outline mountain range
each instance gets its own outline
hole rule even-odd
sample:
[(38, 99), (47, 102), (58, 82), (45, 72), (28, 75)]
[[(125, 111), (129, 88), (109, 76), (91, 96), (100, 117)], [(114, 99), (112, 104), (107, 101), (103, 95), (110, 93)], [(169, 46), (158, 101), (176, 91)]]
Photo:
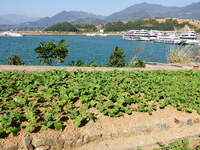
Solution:
[(97, 15), (85, 12), (79, 11), (72, 11), (66, 12), (68, 11), (63, 11), (57, 14), (52, 17), (49, 18), (49, 17), (42, 18), (34, 22), (30, 22), (26, 23), (26, 26), (37, 27), (44, 27), (51, 26), (51, 25), (63, 22), (72, 22), (80, 19), (93, 18), (100, 19), (104, 19), (104, 16)]
[(0, 15), (0, 24), (18, 24), (22, 23), (35, 21), (39, 19), (40, 18), (36, 18), (28, 17), (24, 15), (11, 14), (8, 14), (4, 15)]
[[(28, 20), (29, 18), (24, 16), (19, 19), (20, 17), (16, 15), (15, 17), (9, 17), (4, 16), (4, 17), (0, 16), (0, 24), (14, 24), (12, 23), (19, 24), (14, 26), (24, 28), (41, 28), (53, 25), (54, 24), (62, 22), (69, 22), (73, 24), (104, 24), (109, 22), (124, 21), (124, 22), (137, 20), (144, 19), (159, 17), (169, 17), (187, 19), (200, 19), (200, 2), (194, 3), (190, 5), (183, 7), (169, 7), (161, 5), (156, 4), (152, 4), (144, 2), (145, 3), (136, 4), (129, 7), (121, 11), (112, 14), (108, 16), (95, 15), (95, 14), (79, 11), (63, 11), (51, 17), (47, 17), (36, 20), (36, 21), (32, 20)], [(13, 27), (14, 25), (9, 25), (9, 27)], [(24, 23), (22, 23), (24, 18)], [(11, 19), (14, 18), (16, 19)]]
[(200, 19), (200, 2), (196, 3), (183, 7), (169, 7), (156, 4), (152, 4), (144, 2), (144, 3), (137, 4), (129, 7), (123, 10), (110, 15), (111, 16), (106, 17), (107, 20), (116, 21), (120, 20), (121, 21), (127, 21), (141, 19), (149, 18), (162, 17), (169, 17), (185, 19)]

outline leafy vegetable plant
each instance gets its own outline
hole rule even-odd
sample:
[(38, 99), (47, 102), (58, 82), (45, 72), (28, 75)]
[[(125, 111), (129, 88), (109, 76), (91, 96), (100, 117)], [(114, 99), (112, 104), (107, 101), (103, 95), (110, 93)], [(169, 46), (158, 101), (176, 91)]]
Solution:
[[(126, 113), (130, 115), (135, 111), (149, 113), (151, 116), (158, 108), (163, 109), (167, 106), (170, 105), (180, 111), (185, 111), (190, 113), (195, 111), (200, 114), (200, 72), (191, 70), (173, 71), (141, 71), (137, 70), (133, 71), (120, 71), (116, 70), (103, 72), (99, 71), (75, 71), (69, 72), (65, 70), (51, 70), (53, 71), (26, 73), (22, 72), (4, 72), (0, 74), (0, 136), (3, 137), (11, 133), (15, 136), (19, 133), (22, 127), (28, 132), (32, 132), (37, 128), (47, 129), (52, 128), (56, 130), (61, 130), (65, 127), (64, 123), (69, 119), (73, 120), (75, 125), (80, 127), (87, 123), (88, 121), (97, 119), (99, 114), (114, 117), (119, 117)], [(95, 114), (88, 110), (92, 108), (100, 112)]]

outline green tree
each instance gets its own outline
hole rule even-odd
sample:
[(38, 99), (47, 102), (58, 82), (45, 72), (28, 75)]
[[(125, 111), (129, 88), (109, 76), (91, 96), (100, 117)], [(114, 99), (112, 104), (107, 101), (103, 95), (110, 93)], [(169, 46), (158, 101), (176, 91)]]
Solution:
[(115, 31), (120, 31), (127, 30), (125, 28), (125, 24), (123, 22), (119, 21), (120, 22), (109, 23), (105, 25), (105, 30), (106, 32)]
[(71, 32), (77, 32), (78, 31), (76, 27), (75, 27), (71, 24), (67, 22), (62, 22), (64, 23), (59, 23), (51, 26), (45, 29), (45, 31), (56, 31)]
[(119, 47), (115, 47), (113, 51), (113, 53), (110, 57), (110, 61), (109, 59), (110, 65), (112, 67), (124, 67), (125, 65), (125, 56), (122, 55), (126, 52), (122, 49), (117, 48)]
[(50, 65), (54, 65), (55, 61), (60, 64), (64, 62), (65, 57), (69, 55), (68, 49), (70, 49), (70, 46), (66, 46), (66, 43), (67, 45), (68, 41), (62, 39), (58, 44), (53, 40), (50, 42), (49, 43), (41, 42), (39, 46), (35, 48), (35, 52), (39, 54), (38, 55), (37, 59), (40, 59), (40, 63)]
[(7, 58), (6, 63), (9, 65), (24, 65), (25, 64), (20, 55), (18, 54), (13, 54), (13, 55)]

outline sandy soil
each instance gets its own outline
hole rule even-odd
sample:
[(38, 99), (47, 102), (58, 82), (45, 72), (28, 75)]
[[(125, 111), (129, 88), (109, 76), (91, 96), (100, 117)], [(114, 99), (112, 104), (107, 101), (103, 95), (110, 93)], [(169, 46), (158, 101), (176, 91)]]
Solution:
[[(140, 148), (144, 150), (154, 148), (159, 146), (156, 143), (161, 141), (165, 143), (168, 143), (175, 140), (183, 138), (189, 138), (193, 147), (200, 144), (200, 116), (196, 113), (191, 113), (182, 112), (178, 111), (170, 106), (169, 106), (164, 109), (156, 111), (151, 116), (146, 113), (142, 113), (136, 112), (131, 115), (124, 115), (123, 117), (115, 118), (111, 118), (103, 115), (95, 122), (91, 121), (83, 127), (79, 128), (75, 127), (72, 121), (68, 121), (66, 124), (66, 128), (61, 132), (57, 132), (53, 130), (41, 131), (37, 133), (32, 133), (32, 134), (22, 131), (18, 137), (14, 137), (11, 135), (5, 139), (0, 139), (0, 147), (7, 147), (17, 145), (23, 150), (22, 140), (28, 136), (33, 139), (33, 141), (39, 138), (50, 138), (67, 140), (72, 137), (83, 137), (84, 141), (90, 138), (90, 141), (86, 142), (83, 144), (77, 145), (70, 147), (64, 147), (63, 150), (102, 150), (130, 150)], [(188, 125), (188, 120), (192, 120), (192, 124)]]

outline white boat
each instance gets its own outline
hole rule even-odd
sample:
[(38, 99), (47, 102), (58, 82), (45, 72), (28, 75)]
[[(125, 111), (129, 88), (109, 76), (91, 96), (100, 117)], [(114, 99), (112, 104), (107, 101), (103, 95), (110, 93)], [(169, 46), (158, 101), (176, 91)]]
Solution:
[(164, 37), (159, 37), (153, 42), (159, 43), (172, 44), (181, 44), (181, 40), (180, 39), (176, 39), (171, 37), (166, 37), (162, 36)]
[(99, 30), (99, 32), (95, 33), (90, 33), (85, 35), (85, 36), (96, 37), (94, 36), (99, 37), (110, 37), (110, 35), (109, 34), (105, 34), (104, 31), (104, 30)]
[(179, 35), (180, 39), (197, 39), (196, 32), (194, 31), (183, 31), (181, 32), (180, 33), (180, 37)]
[(92, 33), (84, 35), (86, 36), (95, 37), (93, 36), (100, 37), (110, 37), (110, 35), (109, 34), (99, 33)]
[(191, 45), (199, 45), (200, 41), (197, 39), (196, 32), (194, 31), (185, 31), (181, 32), (181, 33), (179, 37), (182, 41), (182, 43), (188, 44)]
[(1, 34), (0, 32), (0, 36), (7, 37), (22, 37), (23, 35), (18, 33), (8, 32), (2, 32)]
[(200, 40), (198, 39), (197, 38), (195, 31), (166, 31), (150, 30), (152, 31), (144, 30), (131, 30), (124, 34), (123, 37), (124, 39), (129, 40), (146, 41), (153, 41), (158, 43), (175, 44), (185, 44), (194, 45), (198, 45), (200, 44)]
[(143, 30), (131, 30), (129, 31), (125, 34), (123, 36), (124, 39), (129, 40), (144, 41), (150, 41), (154, 39), (155, 39), (156, 35), (153, 34), (149, 34), (151, 33), (147, 30), (141, 29)]
[(200, 45), (200, 41), (198, 40), (186, 39), (188, 40), (182, 40), (185, 44), (190, 45)]
[(149, 40), (149, 35), (147, 30), (131, 30), (129, 31), (125, 34), (123, 36), (124, 39), (129, 40), (144, 41), (149, 41), (150, 39)]

